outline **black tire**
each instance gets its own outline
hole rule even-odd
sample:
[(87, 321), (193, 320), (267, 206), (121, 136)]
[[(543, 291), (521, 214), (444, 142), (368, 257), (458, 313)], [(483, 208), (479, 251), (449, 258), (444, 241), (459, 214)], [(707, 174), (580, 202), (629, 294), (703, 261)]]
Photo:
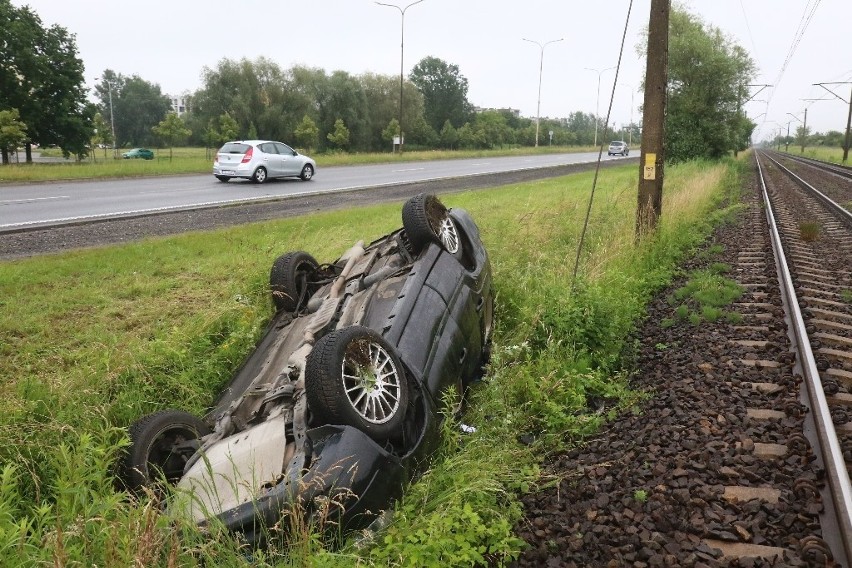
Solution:
[(294, 251), (279, 256), (273, 263), (270, 274), (270, 285), (273, 301), (277, 310), (283, 310), (289, 312), (295, 312), (306, 303), (309, 298), (319, 288), (315, 283), (319, 264), (309, 253), (301, 251)]
[(315, 172), (313, 167), (309, 164), (305, 164), (302, 170), (300, 175), (300, 179), (304, 181), (308, 181), (312, 179)]
[(438, 244), (448, 252), (458, 258), (463, 257), (463, 249), (461, 235), (459, 230), (446, 208), (435, 195), (421, 193), (410, 199), (404, 204), (402, 212), (403, 227), (406, 233), (411, 254), (417, 255), (431, 242)]
[(131, 444), (124, 455), (122, 476), (122, 481), (127, 489), (137, 492), (144, 487), (153, 487), (163, 479), (172, 484), (176, 483), (183, 474), (184, 467), (190, 457), (195, 453), (195, 449), (186, 446), (185, 442), (195, 441), (210, 433), (209, 427), (199, 418), (186, 412), (177, 410), (164, 410), (143, 417), (132, 424), (129, 429)]
[(315, 420), (324, 424), (338, 424), (356, 427), (378, 441), (399, 439), (403, 433), (403, 426), (409, 399), (409, 384), (403, 367), (393, 349), (376, 331), (360, 326), (353, 326), (331, 332), (318, 341), (307, 359), (305, 373), (305, 387), (308, 405)]
[(231, 177), (227, 176), (217, 175), (218, 176), (214, 176), (221, 182), (229, 182), (230, 178)]
[(265, 183), (268, 178), (268, 174), (266, 169), (261, 166), (256, 169), (252, 176), (251, 180), (256, 183), (261, 184)]

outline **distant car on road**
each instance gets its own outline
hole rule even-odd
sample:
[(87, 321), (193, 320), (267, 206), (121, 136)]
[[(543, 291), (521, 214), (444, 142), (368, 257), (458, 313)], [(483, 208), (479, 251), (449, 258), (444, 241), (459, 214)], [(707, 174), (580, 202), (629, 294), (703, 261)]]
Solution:
[(289, 146), (280, 142), (259, 140), (229, 141), (219, 149), (214, 158), (213, 174), (220, 182), (227, 182), (234, 178), (244, 178), (256, 183), (263, 183), (272, 178), (298, 177), (305, 181), (311, 180), (316, 170), (316, 162), (309, 157), (301, 154)]
[(123, 153), (122, 155), (124, 159), (141, 159), (150, 160), (154, 159), (154, 154), (151, 150), (144, 148), (135, 148)]
[(611, 156), (617, 154), (624, 156), (629, 156), (629, 148), (627, 143), (623, 141), (612, 141), (608, 148), (608, 155)]

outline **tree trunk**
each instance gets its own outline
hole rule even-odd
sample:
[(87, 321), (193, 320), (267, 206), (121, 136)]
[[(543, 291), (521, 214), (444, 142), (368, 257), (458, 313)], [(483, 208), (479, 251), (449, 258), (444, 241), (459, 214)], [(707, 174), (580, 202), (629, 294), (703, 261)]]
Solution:
[(28, 141), (25, 145), (25, 152), (26, 158), (25, 160), (27, 164), (31, 164), (32, 162), (32, 146), (31, 142)]

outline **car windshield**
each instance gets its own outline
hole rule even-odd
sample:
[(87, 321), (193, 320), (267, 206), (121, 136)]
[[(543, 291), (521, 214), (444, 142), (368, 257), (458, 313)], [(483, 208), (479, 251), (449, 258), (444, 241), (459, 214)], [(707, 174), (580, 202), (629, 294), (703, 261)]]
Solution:
[(612, 141), (610, 145), (615, 146), (620, 146), (624, 144), (623, 142), (618, 141), (614, 141), (613, 143)]
[(250, 147), (249, 145), (241, 143), (226, 143), (219, 151), (220, 153), (239, 154), (245, 154)]

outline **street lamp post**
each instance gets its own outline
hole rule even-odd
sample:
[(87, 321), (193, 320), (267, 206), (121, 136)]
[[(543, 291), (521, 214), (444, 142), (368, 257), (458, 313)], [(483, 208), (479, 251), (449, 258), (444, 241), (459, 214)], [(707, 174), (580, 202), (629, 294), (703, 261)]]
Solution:
[(632, 85), (622, 83), (630, 89), (631, 95), (630, 117), (630, 121), (628, 129), (628, 135), (629, 139), (628, 146), (632, 148), (632, 139), (633, 121), (634, 101), (635, 87)]
[(535, 146), (539, 147), (539, 134), (540, 112), (541, 88), (542, 80), (543, 62), (544, 48), (549, 44), (563, 41), (563, 38), (549, 41), (543, 44), (537, 41), (531, 40), (523, 37), (522, 40), (538, 45), (540, 48), (540, 67), (539, 74), (538, 97), (537, 106), (536, 127)]
[(402, 153), (403, 145), (403, 130), (402, 126), (403, 102), (404, 47), (404, 18), (406, 10), (411, 7), (424, 1), (425, 0), (417, 0), (401, 8), (397, 5), (384, 3), (376, 1), (377, 5), (395, 8), (401, 13), (401, 28), (400, 83), (399, 110), (399, 115), (398, 119), (399, 125), (399, 149)]
[(102, 77), (104, 78), (97, 78), (94, 80), (103, 80), (107, 84), (109, 96), (110, 118), (112, 138), (114, 159), (117, 155), (116, 144), (115, 129), (114, 124), (113, 103), (112, 94), (111, 83), (108, 78)]
[(591, 71), (598, 73), (597, 90), (596, 101), (595, 124), (594, 146), (597, 147), (597, 136), (599, 117), (599, 100), (600, 88), (601, 76), (603, 72), (610, 70), (615, 69), (615, 67), (611, 67), (600, 70), (592, 68), (583, 68)]

